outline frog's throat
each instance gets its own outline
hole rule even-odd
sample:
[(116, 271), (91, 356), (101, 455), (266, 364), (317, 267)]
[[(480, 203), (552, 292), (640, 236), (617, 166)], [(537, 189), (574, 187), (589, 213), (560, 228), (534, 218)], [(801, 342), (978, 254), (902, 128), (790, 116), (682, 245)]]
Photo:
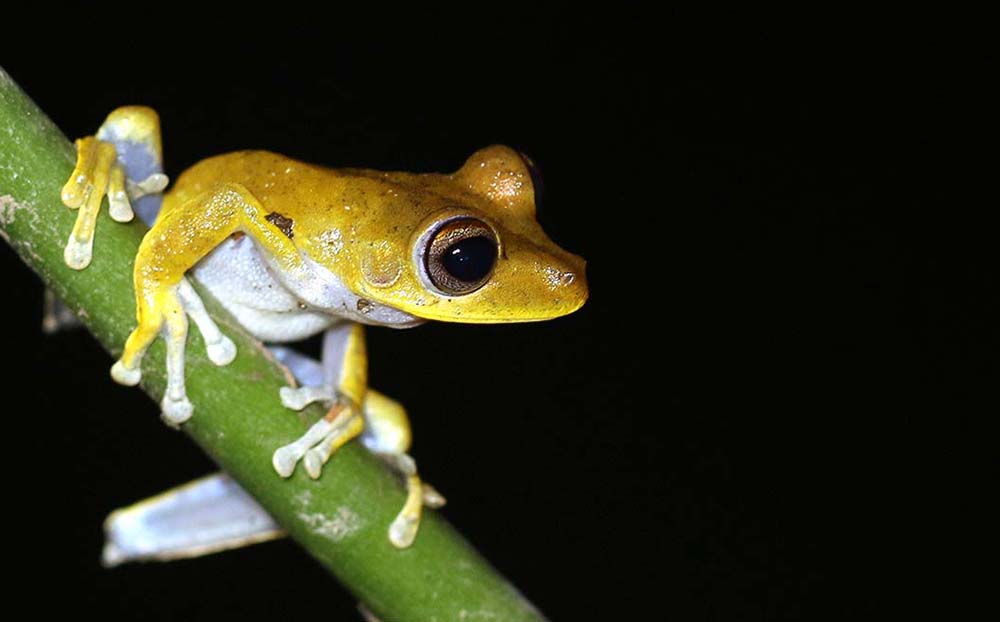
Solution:
[(287, 274), (275, 269), (274, 265), (269, 261), (273, 276), (306, 305), (316, 310), (344, 319), (364, 324), (400, 328), (409, 328), (422, 323), (426, 320), (396, 308), (359, 295), (346, 285), (342, 279), (302, 251), (303, 267), (300, 274)]

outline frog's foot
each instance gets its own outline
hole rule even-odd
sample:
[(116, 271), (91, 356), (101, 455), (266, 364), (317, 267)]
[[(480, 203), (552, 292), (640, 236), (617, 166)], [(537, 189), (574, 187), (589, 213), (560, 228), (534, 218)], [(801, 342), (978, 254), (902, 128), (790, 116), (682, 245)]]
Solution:
[(134, 216), (125, 186), (125, 176), (123, 168), (117, 164), (115, 147), (111, 143), (100, 141), (94, 135), (76, 140), (77, 160), (73, 173), (62, 189), (61, 198), (65, 205), (78, 211), (77, 219), (64, 251), (64, 260), (70, 268), (81, 270), (88, 266), (91, 260), (95, 227), (101, 204), (105, 195), (109, 198), (111, 218), (119, 222), (129, 222)]
[(300, 411), (310, 404), (318, 402), (331, 406), (337, 397), (337, 391), (327, 380), (322, 365), (317, 361), (290, 348), (279, 346), (269, 346), (269, 349), (276, 359), (286, 367), (301, 386), (285, 386), (280, 389), (280, 400), (285, 407), (296, 411)]
[(328, 403), (336, 400), (336, 391), (332, 386), (326, 385), (319, 385), (315, 386), (292, 387), (290, 386), (282, 387), (279, 392), (281, 401), (285, 407), (296, 411), (300, 411), (310, 404), (318, 402)]
[(77, 160), (73, 173), (62, 189), (61, 198), (68, 207), (79, 210), (75, 225), (65, 248), (64, 257), (67, 265), (78, 270), (86, 267), (92, 259), (95, 227), (103, 198), (107, 195), (109, 202), (109, 213), (112, 219), (121, 222), (132, 221), (137, 210), (147, 224), (151, 224), (159, 210), (161, 199), (160, 195), (169, 180), (162, 172), (162, 156), (158, 116), (152, 109), (140, 106), (124, 106), (110, 113), (95, 135), (76, 140)]
[(398, 548), (407, 548), (412, 544), (416, 537), (421, 520), (423, 507), (439, 508), (445, 505), (446, 500), (438, 491), (428, 484), (423, 482), (417, 472), (416, 464), (412, 457), (405, 453), (387, 453), (379, 455), (404, 477), (406, 484), (407, 497), (402, 509), (389, 527), (388, 534), (391, 543)]
[(112, 366), (111, 373), (114, 380), (121, 384), (133, 386), (141, 381), (141, 359), (150, 344), (161, 330), (167, 346), (167, 386), (161, 405), (163, 419), (169, 426), (176, 427), (188, 420), (193, 412), (193, 407), (186, 394), (184, 382), (184, 363), (187, 332), (187, 314), (195, 321), (205, 340), (209, 359), (216, 365), (225, 365), (232, 361), (236, 353), (235, 344), (223, 335), (206, 311), (200, 298), (187, 280), (182, 278), (178, 284), (172, 287), (152, 287), (138, 297), (140, 307), (138, 315), (140, 322), (126, 342), (122, 357)]
[[(445, 504), (445, 498), (430, 485), (420, 481), (414, 460), (407, 454), (412, 438), (408, 416), (400, 403), (368, 387), (363, 402), (364, 431), (360, 439), (366, 448), (385, 461), (397, 472), (402, 475), (406, 486), (406, 499), (402, 509), (389, 527), (388, 536), (394, 546), (404, 548), (412, 544), (418, 532), (423, 507), (439, 508)], [(342, 376), (339, 370), (325, 369), (327, 357), (324, 351), (324, 364), (284, 347), (270, 346), (274, 356), (291, 371), (302, 387), (285, 387), (281, 389), (282, 404), (297, 411), (314, 402), (336, 404), (342, 394), (329, 384), (331, 380)], [(322, 466), (336, 448), (348, 440), (349, 434), (337, 429), (332, 418), (328, 417), (314, 425), (301, 439), (275, 452), (274, 467), (284, 478), (291, 475), (300, 458), (311, 475), (317, 477)]]
[(323, 466), (340, 447), (361, 434), (364, 428), (364, 420), (355, 407), (338, 402), (329, 411), (325, 417), (309, 428), (305, 434), (294, 442), (279, 448), (273, 455), (272, 463), (277, 473), (283, 477), (291, 477), (297, 463), (301, 460), (309, 476), (314, 479), (319, 479)]

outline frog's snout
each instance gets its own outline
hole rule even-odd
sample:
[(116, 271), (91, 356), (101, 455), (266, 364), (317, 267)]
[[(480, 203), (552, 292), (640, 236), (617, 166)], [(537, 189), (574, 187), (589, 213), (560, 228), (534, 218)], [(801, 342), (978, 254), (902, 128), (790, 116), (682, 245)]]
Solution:
[(581, 257), (573, 255), (572, 261), (569, 265), (568, 269), (564, 269), (559, 279), (559, 283), (565, 293), (563, 294), (570, 302), (566, 313), (571, 313), (577, 310), (584, 305), (589, 296), (589, 287), (586, 275), (586, 261)]
[(586, 274), (586, 262), (582, 257), (561, 251), (558, 255), (550, 254), (537, 264), (538, 275), (547, 294), (538, 296), (544, 302), (543, 317), (554, 318), (572, 313), (584, 305), (590, 295)]

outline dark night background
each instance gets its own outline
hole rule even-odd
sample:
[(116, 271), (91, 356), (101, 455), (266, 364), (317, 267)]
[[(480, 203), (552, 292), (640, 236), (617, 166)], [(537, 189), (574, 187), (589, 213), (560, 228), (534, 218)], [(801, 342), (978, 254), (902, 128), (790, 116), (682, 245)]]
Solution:
[[(928, 579), (950, 565), (929, 564), (930, 557), (976, 547), (971, 476), (985, 470), (996, 454), (970, 441), (996, 413), (996, 241), (981, 221), (985, 209), (948, 180), (967, 127), (965, 81), (930, 39), (896, 40), (883, 51), (861, 49), (854, 33), (818, 40), (807, 28), (795, 41), (777, 42), (761, 31), (738, 39), (720, 30), (696, 36), (643, 16), (508, 14), (463, 25), (417, 20), (388, 26), (342, 18), (177, 31), (159, 48), (136, 56), (110, 38), (66, 72), (82, 43), (70, 26), (47, 33), (65, 46), (41, 55), (28, 44), (3, 47), (2, 65), (71, 138), (90, 133), (119, 104), (146, 103), (160, 112), (170, 177), (209, 154), (261, 147), (320, 164), (420, 171), (454, 171), (475, 148), (502, 142), (533, 156), (545, 180), (539, 219), (556, 242), (587, 259), (592, 299), (579, 313), (547, 324), (481, 327), (430, 325), (411, 331), (369, 330), (372, 384), (404, 402), (413, 418), (420, 469), (450, 500), (445, 515), (553, 620), (854, 618), (934, 596), (932, 590), (890, 588), (902, 571)], [(6, 556), (26, 586), (58, 586), (51, 601), (23, 606), (115, 619), (301, 619), (321, 611), (331, 620), (358, 620), (353, 599), (293, 544), (285, 541), (175, 564), (100, 569), (101, 522), (108, 511), (205, 473), (213, 467), (187, 439), (160, 424), (156, 406), (139, 391), (114, 385), (107, 374), (112, 359), (86, 333), (40, 335), (42, 287), (6, 246), (1, 247), (8, 351), (19, 363), (5, 372), (5, 390), (33, 401), (30, 417), (5, 407), (16, 530), (7, 535), (31, 546)]]

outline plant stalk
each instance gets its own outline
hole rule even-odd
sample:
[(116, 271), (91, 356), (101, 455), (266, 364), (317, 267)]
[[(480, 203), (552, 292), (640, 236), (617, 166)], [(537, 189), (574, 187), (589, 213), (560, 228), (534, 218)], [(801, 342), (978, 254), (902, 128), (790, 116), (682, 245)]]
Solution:
[[(296, 439), (324, 412), (317, 405), (297, 414), (281, 406), (278, 388), (289, 383), (284, 370), (221, 307), (203, 288), (198, 288), (210, 313), (238, 347), (238, 357), (228, 366), (218, 368), (208, 361), (200, 334), (190, 330), (187, 349), (187, 391), (196, 408), (193, 418), (181, 427), (216, 463), (244, 487), (310, 555), (324, 566), (373, 613), (386, 622), (420, 622), (453, 620), (538, 621), (545, 618), (436, 512), (427, 509), (415, 544), (399, 551), (388, 540), (387, 529), (404, 502), (402, 482), (357, 442), (347, 444), (331, 459), (319, 480), (310, 480), (300, 466), (291, 479), (281, 479), (271, 467), (273, 450)], [(0, 235), (78, 317), (112, 355), (117, 356), (135, 322), (132, 262), (146, 228), (138, 219), (124, 226), (107, 217), (107, 201), (98, 222), (93, 262), (83, 271), (72, 270), (64, 264), (63, 249), (75, 219), (75, 212), (62, 205), (59, 191), (74, 167), (75, 150), (62, 133), (0, 68)], [(164, 347), (159, 339), (144, 358), (142, 387), (158, 404), (165, 386)], [(112, 381), (102, 372), (98, 381)]]

